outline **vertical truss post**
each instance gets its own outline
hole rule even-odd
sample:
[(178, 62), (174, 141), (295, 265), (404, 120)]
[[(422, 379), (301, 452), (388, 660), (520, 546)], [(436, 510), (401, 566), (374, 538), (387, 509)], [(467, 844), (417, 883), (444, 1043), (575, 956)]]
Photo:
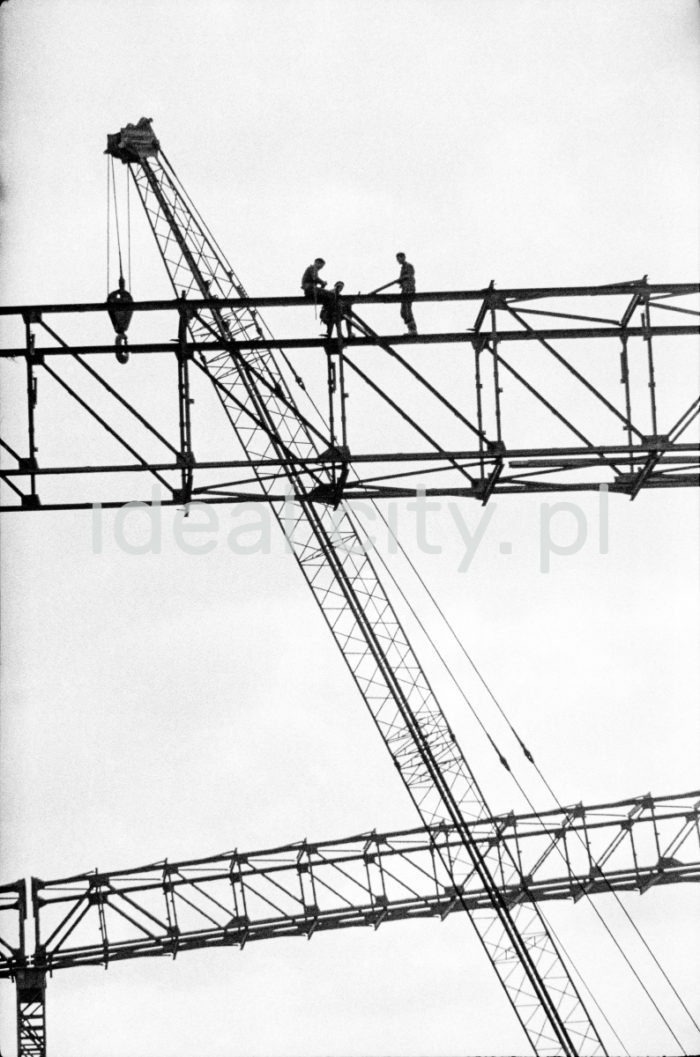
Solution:
[[(335, 341), (330, 338), (324, 344), (327, 360), (327, 380), (329, 404), (329, 432), (330, 446), (328, 451), (334, 457), (330, 467), (331, 477), (330, 490), (327, 494), (335, 508), (339, 504), (349, 474), (347, 433), (346, 398), (344, 372), (344, 353), (345, 343), (342, 331), (343, 312), (341, 299), (337, 295), (334, 307), (333, 325), (336, 332)], [(348, 333), (351, 326), (348, 319)]]
[(347, 450), (348, 446), (347, 435), (346, 399), (347, 395), (345, 390), (344, 369), (344, 352), (345, 344), (341, 330), (340, 321), (338, 321), (337, 328), (337, 347), (338, 367), (337, 374), (340, 414), (340, 443), (342, 448)]
[(624, 387), (625, 393), (626, 417), (626, 424), (625, 428), (628, 436), (629, 454), (630, 462), (629, 467), (630, 473), (634, 473), (633, 444), (631, 422), (631, 400), (629, 366), (629, 360), (627, 346), (627, 336), (623, 334), (621, 337), (621, 352), (620, 356), (621, 370), (621, 383)]
[(46, 1031), (45, 1008), (46, 976), (44, 970), (25, 968), (18, 970), (16, 980), (17, 1010), (17, 1057), (46, 1057)]
[[(190, 408), (193, 401), (190, 396), (189, 373), (189, 363), (194, 352), (188, 349), (188, 323), (190, 314), (183, 306), (179, 311), (178, 339), (177, 346), (178, 386), (179, 420), (179, 437), (180, 443), (177, 461), (181, 468), (181, 488), (175, 498), (184, 503), (189, 502), (191, 497), (194, 460), (191, 439), (191, 419)], [(184, 302), (186, 293), (183, 291), (180, 300)]]
[[(37, 321), (37, 314), (33, 312), (28, 312), (24, 314), (26, 345), (26, 377), (28, 428), (28, 456), (19, 460), (20, 468), (32, 471), (37, 469), (35, 430), (35, 411), (37, 404), (37, 381), (34, 371), (35, 365), (43, 363), (43, 356), (35, 351), (35, 336), (31, 328), (31, 324)], [(30, 472), (30, 494), (22, 497), (22, 506), (28, 508), (35, 508), (40, 505), (38, 496), (36, 492), (36, 473)]]
[[(342, 322), (343, 316), (339, 297), (334, 308), (334, 325), (336, 332), (335, 342), (328, 338), (324, 346), (327, 355), (328, 371), (330, 443), (332, 447), (338, 447), (347, 448), (346, 394), (344, 388), (344, 355), (345, 343), (342, 331)], [(336, 436), (336, 423), (339, 419), (339, 434)], [(350, 321), (347, 328), (350, 329)]]
[(483, 384), (481, 380), (481, 374), (480, 359), (483, 348), (483, 341), (477, 339), (474, 343), (475, 371), (475, 387), (477, 407), (477, 422), (479, 434), (479, 451), (480, 479), (483, 485), (485, 477), (484, 451), (485, 435), (483, 425), (483, 409), (482, 394)]
[[(479, 337), (473, 343), (475, 359), (475, 389), (477, 405), (477, 422), (479, 435), (480, 471), (480, 480), (483, 487), (485, 483), (485, 465), (484, 458), (485, 434), (483, 422), (483, 405), (482, 394), (483, 384), (481, 380), (481, 368), (480, 359), (485, 343), (485, 338)], [(495, 282), (491, 279), (488, 289), (488, 293), (481, 304), (474, 324), (473, 331), (475, 335), (479, 335), (487, 314), (491, 294), (495, 286)]]
[(329, 427), (330, 445), (332, 449), (336, 444), (335, 425), (335, 394), (337, 386), (337, 381), (335, 364), (333, 360), (333, 355), (334, 349), (333, 344), (329, 339), (324, 347), (326, 353), (327, 363), (327, 381), (328, 395), (329, 417)]
[(491, 333), (491, 349), (493, 357), (493, 370), (494, 390), (495, 412), (496, 417), (497, 443), (502, 444), (500, 396), (502, 392), (499, 375), (498, 343), (496, 309), (496, 299), (494, 294), (490, 299)]
[(650, 393), (650, 404), (652, 427), (652, 435), (658, 436), (656, 401), (656, 389), (650, 315), (650, 305), (647, 300), (646, 306), (641, 313), (641, 319), (644, 332), (644, 338), (647, 348), (649, 380), (648, 385)]

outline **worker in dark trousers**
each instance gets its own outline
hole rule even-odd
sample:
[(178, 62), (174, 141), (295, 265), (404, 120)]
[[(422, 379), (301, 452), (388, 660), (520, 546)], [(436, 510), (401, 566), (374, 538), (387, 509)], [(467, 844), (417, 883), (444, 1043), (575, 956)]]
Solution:
[(320, 315), (321, 322), (326, 326), (327, 330), (326, 337), (330, 338), (334, 324), (337, 322), (339, 334), (340, 332), (340, 323), (344, 313), (344, 306), (341, 297), (341, 293), (344, 287), (343, 281), (339, 281), (334, 284), (332, 293), (324, 291), (324, 294), (327, 299), (322, 307)]
[(326, 290), (327, 283), (317, 274), (325, 265), (325, 259), (317, 257), (314, 261), (303, 273), (301, 285), (306, 299), (321, 306), (321, 321), (328, 329), (329, 334), (334, 316), (334, 308), (336, 301), (336, 293)]
[(413, 314), (412, 307), (413, 300), (412, 295), (416, 292), (414, 267), (406, 259), (405, 253), (400, 252), (395, 255), (400, 267), (400, 275), (397, 281), (401, 289), (402, 296), (401, 305), (401, 317), (407, 327), (409, 334), (417, 335), (417, 329)]

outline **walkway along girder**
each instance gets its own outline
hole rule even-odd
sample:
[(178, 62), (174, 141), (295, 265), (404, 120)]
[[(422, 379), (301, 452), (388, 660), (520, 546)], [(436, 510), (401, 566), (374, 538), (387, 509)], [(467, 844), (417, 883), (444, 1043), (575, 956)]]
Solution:
[[(188, 502), (282, 502), (289, 497), (289, 472), (292, 467), (313, 490), (316, 500), (409, 498), (418, 495), (468, 497), (486, 503), (493, 496), (606, 489), (635, 499), (639, 491), (700, 485), (700, 438), (688, 430), (700, 416), (700, 395), (692, 392), (697, 378), (697, 341), (689, 357), (679, 361), (676, 344), (700, 334), (699, 284), (650, 284), (644, 281), (601, 286), (417, 293), (416, 301), (479, 301), (474, 327), (466, 331), (382, 337), (357, 316), (357, 306), (398, 303), (400, 295), (350, 296), (343, 301), (350, 327), (338, 363), (343, 375), (341, 414), (352, 443), (339, 443), (330, 428), (309, 409), (305, 422), (318, 441), (321, 458), (233, 459), (228, 449), (217, 458), (195, 459), (198, 421), (193, 407), (196, 385), (219, 385), (208, 364), (228, 349), (235, 358), (255, 349), (271, 352), (295, 351), (307, 358), (336, 347), (322, 338), (273, 339), (262, 333), (223, 341), (210, 326), (192, 341), (184, 323), (212, 309), (255, 312), (259, 306), (310, 310), (304, 298), (199, 298), (134, 302), (134, 312), (176, 314), (175, 340), (129, 345), (131, 364), (121, 376), (109, 371), (114, 345), (70, 345), (53, 328), (56, 317), (106, 314), (102, 303), (0, 307), (0, 315), (22, 321), (25, 345), (0, 350), (0, 360), (21, 359), (25, 365), (6, 364), (5, 389), (19, 381), (27, 403), (26, 424), (0, 440), (0, 511), (57, 510), (153, 501), (144, 481), (159, 482), (158, 503), (180, 506)], [(128, 386), (129, 373), (154, 358), (177, 412), (178, 430), (162, 425), (153, 406), (137, 407)], [(416, 443), (378, 451), (363, 435), (364, 421), (357, 399), (368, 395), (386, 411), (381, 430), (387, 438), (399, 427), (410, 430)], [(40, 411), (39, 380), (75, 406), (75, 454), (65, 460), (65, 432)], [(454, 349), (456, 367), (463, 373), (463, 398), (455, 403), (450, 386), (433, 377), (431, 345)], [(109, 436), (116, 458), (85, 461), (90, 449), (80, 442), (80, 416)], [(510, 400), (527, 400), (538, 424), (531, 426), (509, 411)], [(383, 374), (376, 377), (377, 359), (359, 362), (367, 348), (380, 354)], [(404, 397), (407, 381), (421, 394), (418, 408)], [(526, 375), (544, 355), (547, 374), (530, 379)], [(259, 488), (258, 473), (279, 482), (278, 491)], [(593, 314), (600, 298), (610, 309), (610, 318)], [(475, 369), (468, 369), (462, 346), (471, 346)], [(319, 485), (328, 470), (337, 482), (330, 490)], [(504, 350), (525, 350), (516, 364)], [(352, 383), (353, 402), (346, 409), (345, 390)], [(586, 354), (577, 360), (570, 350), (581, 348)], [(386, 364), (396, 373), (387, 384)], [(601, 376), (600, 352), (606, 359)]]

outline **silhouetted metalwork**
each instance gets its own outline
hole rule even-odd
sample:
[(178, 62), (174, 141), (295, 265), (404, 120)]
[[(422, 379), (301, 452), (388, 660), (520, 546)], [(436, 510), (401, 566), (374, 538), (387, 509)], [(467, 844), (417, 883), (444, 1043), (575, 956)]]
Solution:
[(46, 975), (42, 970), (21, 968), (17, 971), (16, 980), (17, 1014), (17, 1049), (18, 1057), (46, 1057)]
[[(18, 1054), (45, 1057), (45, 999), (47, 974), (57, 970), (144, 957), (171, 956), (191, 950), (222, 946), (243, 947), (254, 940), (301, 936), (311, 939), (313, 933), (431, 918), (441, 921), (453, 913), (489, 905), (489, 897), (474, 874), (465, 878), (458, 896), (437, 847), (449, 858), (461, 843), (452, 827), (438, 826), (383, 833), (373, 831), (336, 841), (298, 842), (272, 849), (227, 853), (178, 862), (164, 861), (133, 869), (105, 872), (94, 871), (54, 880), (31, 879), (31, 901), (26, 907), (24, 881), (0, 887), (0, 978), (15, 979), (17, 994)], [(522, 865), (522, 877), (513, 884), (503, 857), (502, 893), (507, 902), (579, 899), (612, 892), (646, 892), (656, 886), (700, 881), (700, 791), (671, 796), (643, 796), (621, 801), (524, 814), (507, 814), (473, 825), (476, 840), (485, 845), (494, 829)]]
[[(507, 904), (493, 875), (503, 865), (493, 843), (478, 845), (467, 823), (490, 817), (486, 801), (361, 539), (354, 517), (343, 496), (348, 474), (346, 447), (331, 425), (317, 429), (292, 394), (290, 374), (296, 377), (280, 347), (269, 346), (271, 336), (255, 308), (224, 308), (215, 302), (248, 295), (183, 189), (145, 119), (136, 126), (126, 126), (107, 149), (127, 163), (182, 312), (185, 300), (193, 295), (216, 300), (212, 306), (187, 317), (191, 339), (222, 342), (221, 350), (205, 356), (201, 363), (263, 494), (269, 494), (274, 484), (258, 467), (267, 458), (285, 460), (286, 487), (296, 501), (271, 508), (423, 824), (452, 823), (462, 843), (449, 854), (437, 844), (436, 849), (456, 888), (474, 871), (490, 897), (488, 907), (467, 908), (468, 917), (531, 1044), (537, 1054), (595, 1055), (606, 1051), (538, 905)], [(342, 374), (344, 354), (343, 325), (353, 325), (349, 318), (335, 320), (336, 337), (326, 342), (329, 421), (344, 423)], [(333, 458), (305, 475), (299, 468), (299, 460), (318, 459), (330, 450)], [(455, 464), (458, 477), (471, 482), (469, 472)], [(519, 875), (519, 863), (510, 858), (512, 876)], [(505, 843), (502, 855), (511, 858), (511, 848)]]
[[(317, 491), (316, 501), (450, 495), (486, 501), (493, 495), (607, 489), (635, 498), (642, 489), (697, 486), (700, 481), (700, 443), (691, 428), (700, 414), (697, 344), (687, 339), (700, 333), (699, 284), (653, 284), (643, 281), (594, 287), (451, 291), (416, 294), (417, 302), (477, 302), (479, 307), (470, 330), (383, 337), (357, 314), (360, 306), (400, 302), (400, 295), (347, 296), (343, 302), (350, 333), (339, 342), (316, 338), (272, 339), (257, 312), (259, 306), (310, 310), (305, 298), (209, 297), (133, 303), (134, 312), (175, 314), (174, 341), (131, 344), (132, 361), (154, 356), (162, 382), (157, 393), (172, 391), (178, 402), (178, 432), (159, 421), (153, 393), (137, 407), (126, 379), (110, 376), (103, 358), (113, 345), (71, 345), (44, 318), (106, 312), (104, 304), (20, 306), (0, 309), (0, 314), (24, 321), (25, 346), (2, 349), (0, 357), (24, 360), (27, 410), (24, 435), (1, 438), (0, 510), (118, 507), (131, 500), (153, 502), (152, 481), (158, 482), (158, 502), (169, 505), (197, 502), (285, 502), (291, 467), (312, 487), (330, 472), (335, 486)], [(328, 394), (316, 393), (317, 403), (327, 399), (330, 414), (325, 422), (299, 392), (298, 408), (319, 449), (307, 457), (295, 452), (279, 458), (233, 458), (226, 444), (216, 458), (195, 459), (193, 434), (208, 435), (206, 421), (194, 421), (194, 388), (221, 384), (207, 365), (223, 352), (233, 360), (258, 350), (270, 353), (290, 350), (305, 358), (323, 350), (329, 363)], [(39, 416), (37, 383), (42, 374), (73, 402), (72, 451), (67, 459), (66, 430)], [(248, 317), (234, 334), (220, 336), (210, 324), (192, 340), (186, 326), (213, 311)], [(99, 423), (117, 458), (86, 460), (90, 443), (81, 439), (80, 419)], [(365, 394), (374, 399), (371, 437), (358, 399)], [(301, 375), (281, 362), (278, 367), (291, 391)], [(436, 371), (430, 345), (443, 345), (441, 371)], [(408, 431), (400, 450), (390, 444), (399, 427)], [(180, 250), (171, 239), (163, 253), (167, 264)], [(251, 466), (277, 487), (261, 489)], [(168, 217), (152, 208), (156, 234)], [(262, 395), (271, 391), (263, 373), (257, 379)], [(368, 346), (381, 354), (381, 360), (362, 358)], [(376, 426), (387, 439), (381, 451), (376, 447)], [(227, 292), (246, 294), (236, 279)], [(6, 373), (6, 390), (13, 384), (13, 370)], [(36, 345), (40, 333), (54, 344)], [(471, 368), (462, 348), (470, 346)], [(175, 281), (185, 282), (180, 264)], [(36, 456), (40, 429), (42, 459)], [(169, 364), (177, 360), (177, 380)]]
[[(255, 940), (295, 936), (311, 937), (317, 931), (379, 926), (390, 922), (428, 918), (443, 920), (452, 912), (489, 907), (490, 894), (483, 889), (475, 870), (464, 877), (457, 892), (445, 863), (459, 855), (461, 840), (453, 826), (437, 826), (384, 833), (373, 831), (340, 840), (314, 842), (302, 841), (271, 849), (227, 853), (179, 862), (164, 861), (128, 870), (89, 872), (55, 880), (32, 879), (31, 924), (36, 930), (36, 949), (9, 955), (0, 969), (0, 975), (9, 976), (22, 967), (44, 972), (147, 956), (169, 955), (214, 946), (243, 946)], [(646, 796), (589, 806), (580, 804), (539, 813), (507, 814), (471, 824), (476, 843), (486, 848), (497, 832), (500, 867), (496, 880), (507, 903), (550, 900), (580, 900), (583, 896), (625, 891), (647, 892), (654, 886), (700, 881), (700, 790), (684, 794), (659, 797)], [(521, 863), (522, 876), (512, 878), (511, 858)]]
[(21, 881), (0, 885), (0, 978), (12, 976), (16, 967), (24, 965), (27, 948), (24, 931), (27, 908), (25, 894), (25, 882)]
[[(606, 488), (634, 497), (643, 489), (698, 485), (699, 444), (683, 437), (700, 413), (700, 396), (689, 396), (697, 349), (689, 346), (671, 360), (659, 342), (698, 334), (697, 284), (655, 285), (642, 281), (593, 287), (442, 292), (415, 295), (415, 302), (476, 301), (474, 325), (415, 336), (384, 337), (358, 312), (362, 306), (398, 303), (401, 295), (343, 297), (335, 321), (335, 337), (274, 339), (257, 311), (262, 304), (289, 310), (309, 303), (299, 298), (250, 298), (176, 178), (146, 118), (108, 138), (108, 152), (128, 165), (177, 300), (129, 305), (136, 312), (177, 312), (175, 341), (130, 345), (129, 370), (116, 377), (92, 364), (113, 346), (69, 343), (44, 318), (59, 313), (105, 313), (105, 305), (25, 306), (0, 311), (23, 320), (24, 345), (2, 350), (0, 358), (22, 358), (27, 416), (18, 434), (2, 438), (2, 510), (32, 510), (121, 505), (130, 500), (169, 504), (262, 501), (271, 506), (426, 829), (417, 853), (431, 857), (435, 891), (408, 914), (405, 898), (388, 899), (385, 855), (364, 848), (360, 857), (368, 879), (361, 920), (351, 921), (315, 899), (335, 861), (316, 862), (319, 844), (279, 868), (277, 876), (248, 868), (252, 857), (226, 857), (219, 876), (191, 878), (203, 862), (147, 868), (147, 887), (120, 887), (119, 874), (74, 877), (79, 899), (17, 973), (20, 1021), (28, 1026), (23, 1055), (44, 1042), (44, 973), (79, 951), (63, 943), (97, 919), (101, 960), (202, 946), (203, 927), (184, 924), (182, 901), (201, 918), (211, 900), (230, 917), (208, 916), (221, 942), (239, 944), (264, 935), (270, 921), (247, 911), (252, 898), (266, 900), (254, 884), (277, 884), (289, 868), (300, 909), (279, 913), (299, 931), (378, 922), (384, 907), (397, 917), (465, 910), (536, 1053), (597, 1055), (606, 1052), (537, 904), (556, 890), (537, 886), (522, 864), (520, 840), (494, 819), (375, 571), (348, 501), (429, 494), (487, 499), (496, 494)], [(202, 392), (234, 430), (244, 458), (233, 459), (225, 441), (221, 458), (196, 459), (198, 428), (191, 406)], [(320, 414), (285, 351), (306, 349), (325, 353), (327, 415)], [(96, 435), (55, 413), (39, 416), (38, 381), (45, 376), (62, 399), (99, 427)], [(33, 883), (35, 926), (41, 906), (51, 913), (76, 897)], [(347, 396), (363, 392), (371, 406), (388, 408), (386, 421), (349, 412)], [(148, 407), (136, 407), (142, 369), (162, 366), (164, 385), (147, 385)], [(580, 339), (619, 344), (619, 360), (580, 351)], [(171, 385), (173, 354), (176, 361), (176, 420), (160, 406)], [(569, 872), (567, 894), (582, 893), (596, 878)], [(435, 368), (432, 346), (456, 350), (446, 372)], [(233, 906), (204, 890), (209, 881), (231, 887)], [(674, 863), (671, 854), (659, 858), (647, 876), (661, 880)], [(137, 937), (115, 935), (114, 917), (138, 929)], [(659, 322), (667, 311), (693, 318), (686, 325)], [(376, 435), (393, 439), (401, 428), (402, 440), (377, 451)], [(571, 815), (551, 846), (564, 845)], [(86, 449), (99, 453), (94, 464), (85, 464)], [(55, 346), (37, 346), (39, 335), (48, 335)], [(392, 847), (393, 864), (410, 860)], [(148, 479), (159, 491), (143, 494)]]

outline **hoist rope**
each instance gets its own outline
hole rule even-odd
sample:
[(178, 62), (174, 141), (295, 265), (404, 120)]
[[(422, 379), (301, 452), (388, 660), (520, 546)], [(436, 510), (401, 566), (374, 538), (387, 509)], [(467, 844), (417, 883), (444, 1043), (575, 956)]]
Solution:
[[(509, 718), (476, 664), (450, 623), (444, 611), (427, 585), (376, 503), (372, 500), (372, 504), (391, 537), (431, 601), (437, 612), (513, 735), (526, 758), (533, 766), (560, 810), (562, 806), (544, 777), (532, 754)], [(467, 696), (435, 642), (380, 553), (375, 549), (378, 560), (429, 642), (444, 669), (456, 687), (503, 766), (510, 772), (518, 789), (535, 816), (541, 821), (540, 816), (516, 776), (512, 774), (509, 764), (472, 703)], [(685, 1049), (639, 974), (593, 901), (590, 893), (581, 890), (647, 998), (684, 1055)], [(639, 930), (602, 870), (600, 877), (607, 885), (675, 996), (697, 1028), (696, 1023), (682, 998)], [(561, 941), (557, 938), (559, 945), (592, 1001), (624, 1052), (629, 1057), (629, 1052), (623, 1042)], [(312, 397), (306, 394), (322, 423), (324, 418)], [(362, 537), (368, 537), (352, 512), (352, 518)], [(283, 352), (285, 364), (296, 375), (295, 369)], [(563, 857), (563, 851), (557, 846), (558, 854)], [(575, 833), (579, 840), (583, 843), (582, 835)]]
[[(167, 167), (166, 171), (174, 186), (186, 203), (199, 224), (202, 231), (214, 251), (219, 263), (223, 268), (238, 295), (241, 296), (240, 291), (244, 289), (237, 275), (232, 267), (219, 243), (180, 181), (166, 155), (161, 149), (160, 154)], [(296, 369), (282, 348), (275, 350), (280, 354), (293, 376), (296, 383), (302, 390), (306, 391), (306, 387), (302, 377)], [(261, 316), (251, 310), (257, 325), (266, 332), (268, 340), (274, 341), (274, 337)], [(309, 397), (314, 408), (319, 416), (320, 421), (325, 424), (323, 417), (311, 398)]]
[(106, 175), (107, 178), (106, 183), (106, 251), (107, 255), (106, 264), (106, 285), (107, 295), (110, 291), (110, 171), (109, 158), (107, 158)]
[(112, 188), (112, 192), (114, 208), (115, 224), (118, 252), (120, 278), (123, 278), (123, 269), (120, 232), (119, 217), (117, 201), (116, 186), (114, 168), (114, 158), (110, 157), (111, 166)]
[[(434, 596), (420, 576), (408, 555), (392, 531), (381, 511), (378, 511), (391, 535), (396, 541), (403, 555), (413, 570), (436, 609), (487, 692), (518, 743), (525, 756), (533, 765), (540, 778), (544, 783), (560, 809), (561, 805), (544, 778), (540, 770), (526, 746), (506, 715), (503, 709), (460, 640), (454, 631)], [(430, 634), (418, 617), (414, 609), (381, 556), (377, 556), (406, 604), (421, 628), (441, 662), (452, 679), (472, 712), (495, 752), (497, 753), (502, 764), (510, 771), (510, 768), (501, 753), (486, 727), (457, 681), (433, 640)], [(685, 1053), (680, 1042), (643, 982), (637, 973), (595, 906), (593, 908), (599, 918), (642, 988), (676, 1042)], [(206, 226), (198, 212), (180, 184), (180, 190), (208, 236), (211, 244), (215, 245), (220, 261), (227, 264), (226, 259), (211, 233)], [(643, 941), (647, 949), (651, 955), (671, 988), (685, 1010), (692, 1017), (677, 991), (657, 961), (647, 944)], [(624, 1046), (598, 1003), (584, 982), (586, 989), (620, 1044)], [(121, 249), (118, 214), (115, 194), (115, 216), (120, 265), (120, 272), (122, 267), (121, 260)], [(512, 777), (521, 793), (532, 809), (535, 817), (540, 818), (516, 777)], [(618, 903), (622, 905), (619, 898), (605, 878)], [(287, 357), (282, 353), (287, 367), (293, 369)], [(228, 265), (231, 281), (233, 282), (234, 274)], [(585, 893), (592, 906), (590, 893)], [(319, 415), (320, 414), (313, 401), (310, 401)], [(112, 158), (112, 179), (114, 184), (113, 162)], [(316, 302), (316, 290), (314, 290), (314, 302)], [(638, 929), (634, 926), (637, 934), (641, 936)], [(577, 969), (577, 976), (582, 979)], [(563, 854), (560, 848), (558, 853)], [(374, 507), (378, 510), (375, 502)], [(168, 162), (168, 167), (172, 170)], [(256, 313), (254, 318), (258, 318)], [(320, 416), (322, 421), (324, 416)]]
[[(524, 741), (516, 729), (452, 625), (436, 597), (421, 575), (375, 500), (371, 500), (372, 505), (405, 560), (435, 608), (445, 626), (471, 667), (513, 735), (525, 757), (534, 767), (537, 774), (560, 811), (564, 809)], [(542, 821), (538, 812), (516, 776), (512, 772), (507, 760), (449, 666), (446, 660), (379, 551), (375, 548), (374, 553), (418, 625), (423, 632), (444, 669), (462, 697), (501, 763), (510, 773), (516, 786), (536, 817)], [(672, 992), (696, 1028), (700, 1030), (699, 1025), (604, 872), (601, 869), (601, 877)], [(652, 1005), (684, 1054), (684, 1049), (674, 1031), (594, 902), (590, 893), (584, 892), (588, 902)], [(618, 1041), (628, 1055), (627, 1049), (577, 969), (578, 977)], [(364, 540), (369, 539), (353, 511), (351, 517)], [(323, 421), (323, 417), (314, 400), (309, 396), (314, 409)], [(576, 834), (582, 844), (583, 840), (580, 834)]]
[[(700, 1025), (689, 1009), (645, 938), (607, 877), (605, 872), (601, 870), (600, 876), (607, 886), (635, 932), (680, 1004), (690, 1019), (695, 1028), (700, 1032)], [(541, 780), (560, 810), (562, 809), (557, 797), (537, 765), (534, 766)]]
[(127, 218), (127, 250), (128, 272), (128, 284), (130, 290), (132, 287), (132, 272), (131, 249), (131, 222), (130, 199), (130, 166), (127, 166), (126, 175)]
[[(475, 708), (449, 666), (440, 649), (421, 619), (379, 551), (375, 548), (374, 552), (379, 563), (388, 576), (416, 622), (423, 632), (444, 669), (452, 681), (497, 755), (501, 764), (508, 770), (520, 791), (535, 814), (536, 812), (510, 767)], [(603, 1019), (622, 1048), (626, 1057), (630, 1057), (630, 1053), (614, 1027), (562, 941), (555, 934), (549, 921), (545, 918), (548, 927), (552, 933), (560, 949)], [(372, 504), (395, 542), (414, 573), (423, 584), (422, 578), (376, 503), (373, 499)], [(362, 538), (368, 539), (361, 524), (357, 524), (356, 515), (352, 512), (349, 519), (354, 522)], [(545, 917), (541, 907), (538, 911)], [(444, 615), (445, 621), (452, 630)]]
[[(560, 811), (565, 810), (514, 728), (439, 604), (377, 504), (373, 499), (372, 504), (394, 542), (435, 607), (447, 629), (471, 665), (512, 732)], [(518, 779), (505, 760), (432, 637), (426, 630), (422, 621), (379, 552), (375, 550), (378, 559), (424, 633), (436, 655), (498, 755), (501, 762), (510, 773), (513, 781), (535, 816), (542, 822), (541, 817)], [(681, 996), (631, 916), (603, 870), (599, 876), (605, 883), (676, 998), (696, 1028), (700, 1031), (700, 1027)], [(587, 900), (669, 1032), (685, 1054), (683, 1046), (595, 904), (590, 893), (584, 891)], [(590, 990), (584, 983), (588, 992), (618, 1040), (623, 1045)], [(585, 845), (582, 836), (574, 831), (580, 842)], [(564, 859), (563, 852), (557, 846), (558, 854)]]
[[(396, 544), (434, 606), (447, 629), (478, 678), (513, 735), (526, 758), (534, 767), (537, 774), (559, 809), (563, 810), (561, 803), (544, 776), (525, 743), (513, 725), (430, 589), (421, 576), (375, 501), (371, 500), (373, 506), (385, 526), (390, 537)], [(510, 766), (452, 672), (450, 668), (378, 551), (375, 550), (382, 565), (407, 605), (416, 621), (423, 631), (445, 670), (453, 682), (497, 754), (502, 765), (512, 774)], [(695, 1027), (700, 1031), (700, 1027), (685, 1002), (634, 921), (629, 912), (603, 872), (601, 876), (667, 984)], [(593, 908), (628, 964), (676, 1042), (681, 1045), (678, 1039), (602, 918), (598, 909)], [(514, 774), (513, 780), (535, 814), (540, 817), (522, 788)], [(590, 895), (588, 899), (592, 906)]]

